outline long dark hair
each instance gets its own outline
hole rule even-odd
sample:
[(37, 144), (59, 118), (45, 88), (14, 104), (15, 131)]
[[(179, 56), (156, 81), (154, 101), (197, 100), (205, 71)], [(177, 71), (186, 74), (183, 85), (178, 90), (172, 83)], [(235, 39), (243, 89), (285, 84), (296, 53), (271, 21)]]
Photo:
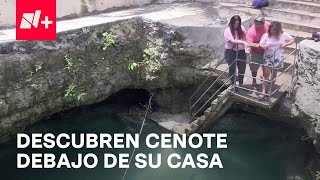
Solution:
[[(228, 25), (234, 38), (236, 38), (235, 31), (237, 31), (237, 35), (239, 39), (244, 39), (245, 37), (245, 33), (243, 32), (241, 23), (242, 21), (241, 22), (241, 17), (238, 15), (234, 15), (230, 20), (230, 21)], [(239, 26), (237, 30), (236, 28), (235, 30), (234, 25), (237, 20), (239, 22)]]
[(271, 30), (273, 27), (276, 31), (278, 37), (279, 39), (279, 37), (283, 32), (281, 23), (277, 21), (273, 21), (270, 25), (268, 32), (268, 35), (270, 38), (271, 34)]

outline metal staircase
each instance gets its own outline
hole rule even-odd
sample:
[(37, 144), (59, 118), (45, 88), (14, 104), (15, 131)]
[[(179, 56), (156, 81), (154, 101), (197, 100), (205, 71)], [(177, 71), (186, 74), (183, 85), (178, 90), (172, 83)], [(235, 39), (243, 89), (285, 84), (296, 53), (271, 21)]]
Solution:
[[(260, 78), (256, 78), (257, 80), (266, 81), (269, 83), (269, 90), (268, 94), (265, 94), (235, 83), (231, 85), (230, 80), (233, 77), (241, 75), (237, 72), (228, 78), (228, 70), (230, 66), (243, 60), (236, 58), (236, 60), (226, 68), (219, 68), (224, 61), (226, 56), (218, 62), (217, 66), (212, 72), (220, 71), (220, 73), (212, 83), (209, 82), (214, 78), (212, 76), (208, 76), (190, 98), (190, 114), (193, 120), (190, 124), (190, 128), (185, 130), (187, 134), (195, 133), (202, 133), (209, 129), (212, 125), (215, 122), (223, 116), (226, 111), (230, 108), (235, 101), (255, 106), (271, 109), (288, 91), (292, 91), (298, 79), (297, 75), (298, 65), (297, 67), (298, 49), (298, 43), (295, 49), (285, 57), (285, 61), (290, 59), (291, 57), (289, 65), (280, 71), (279, 75), (272, 80), (264, 80)], [(267, 101), (258, 100), (256, 96), (260, 94), (263, 94), (267, 96)], [(243, 74), (246, 78), (253, 79), (252, 74)], [(272, 72), (275, 70), (272, 67)]]
[[(207, 109), (209, 104), (214, 100), (216, 99), (220, 92), (227, 88), (229, 85), (230, 87), (230, 82), (229, 82), (232, 77), (227, 77), (228, 75), (228, 70), (229, 66), (221, 73), (218, 76), (211, 84), (210, 81), (211, 80), (215, 78), (211, 76), (214, 72), (216, 72), (218, 68), (225, 60), (227, 55), (222, 59), (220, 60), (216, 66), (208, 76), (193, 94), (190, 98), (189, 100), (190, 104), (190, 113), (193, 119), (197, 117), (203, 113), (204, 109)], [(213, 89), (217, 87), (220, 87), (217, 89)], [(236, 60), (235, 62), (232, 63), (236, 63)], [(210, 87), (205, 87), (208, 86)]]

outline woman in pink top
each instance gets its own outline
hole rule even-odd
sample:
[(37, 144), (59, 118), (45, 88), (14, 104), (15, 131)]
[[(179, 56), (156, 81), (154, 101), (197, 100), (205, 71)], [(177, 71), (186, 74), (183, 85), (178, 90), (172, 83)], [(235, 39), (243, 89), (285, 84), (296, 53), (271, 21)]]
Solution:
[[(283, 32), (281, 23), (276, 21), (271, 23), (268, 33), (265, 33), (262, 37), (260, 43), (260, 47), (264, 48), (265, 49), (263, 65), (263, 74), (264, 80), (262, 84), (262, 89), (263, 87), (262, 93), (264, 93), (265, 94), (259, 96), (261, 100), (262, 99), (265, 99), (267, 92), (268, 81), (274, 81), (271, 83), (275, 83), (275, 80), (274, 80), (277, 76), (277, 71), (282, 68), (283, 68), (284, 59), (284, 48), (294, 43), (294, 38), (287, 33)], [(271, 73), (273, 69), (273, 74), (271, 74)]]
[[(246, 32), (245, 28), (241, 25), (241, 20), (240, 16), (236, 15), (231, 18), (231, 19), (228, 26), (225, 30), (224, 34), (225, 42), (225, 57), (227, 62), (229, 66), (229, 76), (231, 77), (231, 81), (233, 84), (235, 80), (235, 76), (236, 68), (238, 68), (239, 78), (239, 85), (242, 86), (244, 77), (243, 75), (245, 72), (246, 67), (246, 63), (245, 61), (246, 59), (245, 46), (248, 45), (246, 41)], [(237, 58), (244, 61), (239, 61), (235, 63), (233, 63)]]

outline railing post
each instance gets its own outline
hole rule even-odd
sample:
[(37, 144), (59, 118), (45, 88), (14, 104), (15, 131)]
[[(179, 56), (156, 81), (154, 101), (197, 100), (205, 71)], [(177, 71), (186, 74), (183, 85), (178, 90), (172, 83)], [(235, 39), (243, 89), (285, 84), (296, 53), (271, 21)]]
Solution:
[(271, 103), (271, 98), (272, 94), (270, 93), (272, 93), (273, 81), (274, 66), (273, 64), (271, 71), (271, 78), (270, 79), (272, 80), (269, 81), (270, 83), (268, 96), (269, 96), (268, 100), (269, 98), (269, 107), (271, 107), (272, 101)]
[(295, 51), (294, 58), (294, 64), (292, 68), (292, 76), (291, 85), (291, 89), (293, 89), (294, 83), (295, 73), (296, 63), (298, 48), (298, 43), (296, 43)]
[(271, 107), (272, 101), (271, 103), (272, 90), (274, 78), (273, 77), (274, 71), (274, 67), (276, 52), (280, 49), (278, 49), (274, 51), (274, 53), (272, 65), (271, 74), (270, 73), (271, 77), (269, 80), (270, 85), (269, 86), (269, 92), (268, 94), (269, 98), (268, 96), (269, 107)]
[[(237, 78), (236, 80), (238, 73), (237, 74), (238, 60), (239, 53), (238, 49), (238, 43), (236, 46), (236, 57), (235, 62), (236, 60), (235, 65), (235, 72), (234, 73), (231, 77), (230, 75), (231, 79), (234, 79), (234, 85), (233, 83), (234, 88), (233, 86), (234, 89), (234, 92), (236, 92), (236, 82)], [(232, 78), (232, 76), (233, 76), (235, 77)]]
[[(193, 108), (193, 104), (192, 100), (200, 90), (211, 77), (210, 74), (214, 73), (217, 68), (221, 65), (228, 55), (230, 55), (231, 51), (229, 52), (225, 55), (224, 55), (223, 59), (222, 59), (218, 62), (216, 66), (211, 72), (205, 79), (202, 83), (193, 94), (189, 99), (190, 107), (190, 115), (192, 115), (192, 111), (194, 111)], [(204, 94), (199, 98), (195, 100), (195, 104), (197, 104), (199, 99), (201, 99), (206, 92), (208, 92), (208, 91), (220, 78), (225, 72), (226, 70), (225, 71), (220, 74), (220, 75), (211, 86), (207, 89), (206, 90)], [(228, 80), (230, 80), (229, 78)]]
[(190, 97), (189, 102), (189, 113), (191, 117), (192, 115), (192, 106), (191, 108), (192, 102)]

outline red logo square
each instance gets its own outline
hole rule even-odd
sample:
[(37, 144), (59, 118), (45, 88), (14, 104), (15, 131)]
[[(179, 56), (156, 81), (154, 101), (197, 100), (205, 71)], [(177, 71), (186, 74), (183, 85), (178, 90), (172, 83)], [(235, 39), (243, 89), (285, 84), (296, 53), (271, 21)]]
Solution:
[(19, 40), (56, 40), (56, 0), (16, 0), (16, 39)]

